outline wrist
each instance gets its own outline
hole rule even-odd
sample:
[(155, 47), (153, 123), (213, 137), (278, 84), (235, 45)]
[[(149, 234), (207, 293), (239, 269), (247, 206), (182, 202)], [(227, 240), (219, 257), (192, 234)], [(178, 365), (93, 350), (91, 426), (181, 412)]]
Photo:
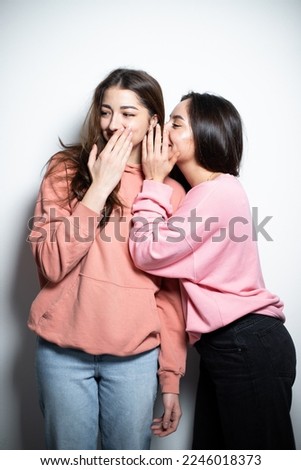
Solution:
[(90, 187), (87, 191), (81, 202), (85, 205), (92, 210), (96, 212), (101, 212), (103, 209), (106, 203), (107, 197), (107, 193), (104, 191), (95, 191)]
[(165, 177), (145, 177), (145, 180), (155, 181), (156, 182), (163, 183), (165, 179)]

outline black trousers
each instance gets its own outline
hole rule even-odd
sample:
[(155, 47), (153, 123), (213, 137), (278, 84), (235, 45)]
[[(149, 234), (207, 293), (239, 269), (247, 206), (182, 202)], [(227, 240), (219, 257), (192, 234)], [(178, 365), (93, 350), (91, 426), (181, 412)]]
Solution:
[(264, 315), (252, 313), (212, 333), (204, 334), (195, 346), (200, 355), (200, 372), (196, 400), (194, 428), (192, 449), (214, 450), (218, 449), (273, 450), (296, 449), (290, 414), (292, 399), (292, 389), (296, 372), (296, 354), (294, 344), (290, 335), (282, 322), (275, 318)]

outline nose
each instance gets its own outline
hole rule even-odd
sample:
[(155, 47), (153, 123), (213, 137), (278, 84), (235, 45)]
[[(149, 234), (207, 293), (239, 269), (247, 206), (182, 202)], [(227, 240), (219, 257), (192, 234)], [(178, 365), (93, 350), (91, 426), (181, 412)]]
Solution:
[(112, 114), (111, 120), (110, 121), (109, 128), (111, 132), (114, 132), (122, 127), (123, 127), (120, 117), (116, 114)]

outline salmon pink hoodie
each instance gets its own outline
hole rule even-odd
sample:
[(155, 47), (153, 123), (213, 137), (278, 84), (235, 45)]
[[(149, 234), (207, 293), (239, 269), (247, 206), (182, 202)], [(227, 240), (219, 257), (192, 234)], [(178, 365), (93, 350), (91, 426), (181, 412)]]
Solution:
[[(131, 220), (131, 207), (142, 186), (143, 176), (140, 165), (128, 164), (121, 180), (119, 195), (125, 206), (123, 216), (114, 210), (106, 227), (99, 229), (100, 216), (78, 201), (61, 202), (69, 192), (70, 179), (69, 170), (61, 163), (58, 173), (43, 179), (37, 201), (29, 239), (38, 269), (41, 289), (31, 306), (28, 327), (41, 337), (62, 347), (77, 348), (94, 355), (105, 354), (128, 356), (138, 354), (160, 346), (159, 363), (159, 376), (162, 392), (178, 393), (180, 377), (184, 375), (186, 355), (186, 335), (178, 281), (147, 274), (134, 266), (129, 253), (128, 242)], [(186, 193), (176, 181), (169, 178), (167, 182), (173, 190), (172, 204), (175, 210)]]
[(133, 206), (134, 224), (130, 238), (130, 250), (136, 266), (151, 274), (173, 278), (180, 278), (187, 332), (192, 344), (199, 339), (202, 333), (210, 332), (224, 326), (245, 315), (253, 312), (277, 317), (284, 321), (283, 303), (277, 296), (267, 290), (264, 283), (258, 254), (256, 226), (254, 229), (248, 200), (244, 190), (237, 178), (228, 174), (222, 174), (214, 180), (202, 183), (192, 188), (176, 212), (171, 203), (172, 188), (162, 183), (146, 180)]

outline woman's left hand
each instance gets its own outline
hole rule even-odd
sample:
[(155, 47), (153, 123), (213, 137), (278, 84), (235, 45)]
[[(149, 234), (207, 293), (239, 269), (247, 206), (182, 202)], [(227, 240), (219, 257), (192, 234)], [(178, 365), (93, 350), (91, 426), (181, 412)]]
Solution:
[(161, 182), (163, 182), (167, 175), (169, 174), (176, 162), (178, 157), (178, 152), (174, 152), (169, 156), (168, 134), (167, 130), (163, 129), (163, 139), (162, 137), (161, 128), (158, 123), (155, 130), (155, 139), (153, 129), (150, 130), (143, 140), (142, 147), (142, 166), (145, 178)]
[(153, 434), (159, 437), (165, 437), (177, 430), (182, 414), (181, 408), (179, 400), (179, 395), (172, 393), (163, 393), (163, 400), (164, 412), (161, 418), (156, 418), (154, 419), (151, 427)]

